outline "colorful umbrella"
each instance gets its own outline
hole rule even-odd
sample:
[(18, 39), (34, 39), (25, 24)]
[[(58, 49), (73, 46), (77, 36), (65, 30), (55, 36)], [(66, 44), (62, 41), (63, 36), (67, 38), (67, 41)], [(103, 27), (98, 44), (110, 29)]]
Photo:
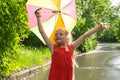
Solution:
[(38, 30), (37, 24), (36, 17), (34, 13), (36, 9), (41, 8), (41, 21), (44, 29), (47, 34), (47, 35), (53, 43), (55, 43), (54, 40), (53, 36), (54, 37), (55, 30), (60, 27), (64, 27), (69, 31), (67, 32), (71, 32), (75, 25), (77, 21), (76, 14), (75, 0), (28, 0), (28, 2), (26, 4), (27, 10), (28, 12), (28, 16), (29, 26), (32, 31), (44, 42), (44, 41), (40, 34)]

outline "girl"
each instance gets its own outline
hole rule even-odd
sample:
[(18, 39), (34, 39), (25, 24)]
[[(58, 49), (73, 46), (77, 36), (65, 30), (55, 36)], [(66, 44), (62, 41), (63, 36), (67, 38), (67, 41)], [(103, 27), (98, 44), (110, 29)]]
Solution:
[(52, 61), (50, 70), (49, 79), (50, 80), (74, 80), (74, 70), (75, 64), (74, 55), (74, 51), (86, 38), (95, 33), (103, 28), (109, 29), (108, 28), (108, 26), (107, 26), (101, 22), (98, 26), (88, 31), (77, 39), (77, 40), (74, 41), (69, 44), (68, 33), (66, 29), (62, 28), (58, 28), (55, 33), (54, 38), (54, 39), (56, 43), (57, 44), (53, 44), (48, 37), (44, 31), (42, 26), (41, 23), (40, 17), (41, 17), (39, 9), (35, 11), (36, 18), (38, 23), (39, 32), (40, 32), (43, 38), (46, 43), (46, 44), (50, 50), (52, 54)]

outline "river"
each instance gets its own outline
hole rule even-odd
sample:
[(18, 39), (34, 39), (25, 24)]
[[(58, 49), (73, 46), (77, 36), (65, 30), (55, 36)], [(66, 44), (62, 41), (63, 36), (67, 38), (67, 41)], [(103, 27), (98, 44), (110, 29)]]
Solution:
[[(103, 44), (98, 44), (98, 45), (94, 51), (91, 51), (87, 53), (89, 55), (79, 55), (76, 57), (76, 61), (79, 67), (75, 69), (75, 80), (120, 80), (120, 44), (116, 43), (113, 43), (109, 44), (111, 43), (107, 44), (109, 43), (105, 43)], [(31, 78), (30, 80), (48, 80), (49, 70), (49, 69), (42, 71), (41, 73)]]

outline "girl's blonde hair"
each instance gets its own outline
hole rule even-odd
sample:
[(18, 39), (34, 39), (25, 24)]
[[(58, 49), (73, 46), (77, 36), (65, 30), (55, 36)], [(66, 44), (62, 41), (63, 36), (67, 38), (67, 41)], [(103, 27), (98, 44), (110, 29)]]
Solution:
[(65, 31), (66, 35), (68, 35), (68, 32), (66, 28), (62, 27), (61, 27), (57, 29), (56, 28), (56, 32), (61, 29), (61, 30)]

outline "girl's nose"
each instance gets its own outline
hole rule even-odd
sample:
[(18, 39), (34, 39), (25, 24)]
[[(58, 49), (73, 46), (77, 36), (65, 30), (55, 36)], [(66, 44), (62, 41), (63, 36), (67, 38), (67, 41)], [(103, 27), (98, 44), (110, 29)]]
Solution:
[(55, 35), (58, 37), (61, 35), (59, 34)]

